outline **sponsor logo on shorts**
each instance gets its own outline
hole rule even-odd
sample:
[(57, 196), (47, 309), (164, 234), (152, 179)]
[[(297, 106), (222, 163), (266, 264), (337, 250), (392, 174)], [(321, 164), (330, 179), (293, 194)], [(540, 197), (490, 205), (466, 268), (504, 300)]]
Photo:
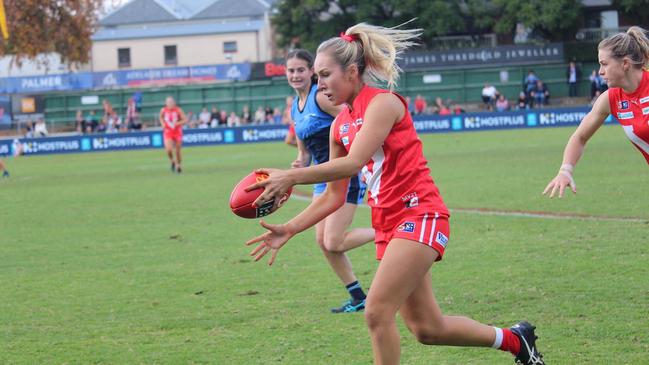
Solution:
[(339, 129), (339, 134), (342, 134), (340, 135), (347, 133), (349, 130), (349, 125), (350, 124), (346, 123), (342, 125), (341, 125)]
[(640, 99), (639, 98), (639, 103), (645, 103), (649, 102), (649, 96), (646, 96), (644, 97)]
[(642, 114), (645, 115), (649, 114), (649, 107), (646, 107), (642, 109)]
[(435, 241), (439, 244), (445, 248), (446, 248), (448, 241), (448, 237), (441, 232), (438, 232), (436, 236), (436, 237)]
[(405, 222), (402, 224), (398, 226), (397, 230), (399, 232), (413, 233), (415, 230), (415, 223), (413, 222)]
[(623, 101), (618, 101), (618, 109), (624, 110), (622, 109), (628, 109), (629, 107), (629, 102), (625, 100)]
[(353, 123), (357, 126), (361, 126), (363, 124), (363, 120), (360, 118), (358, 119)]
[(341, 141), (344, 146), (348, 146), (349, 144), (349, 137), (347, 136), (343, 136), (345, 137), (342, 137)]
[(629, 119), (633, 119), (634, 117), (634, 116), (633, 112), (618, 112), (617, 115), (618, 119), (623, 120)]

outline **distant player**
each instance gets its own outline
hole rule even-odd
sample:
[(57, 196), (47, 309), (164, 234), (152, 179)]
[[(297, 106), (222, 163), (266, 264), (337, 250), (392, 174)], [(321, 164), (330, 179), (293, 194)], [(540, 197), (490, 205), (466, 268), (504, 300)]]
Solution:
[[(294, 89), (297, 95), (292, 101), (290, 119), (294, 121), (296, 141), (298, 148), (297, 158), (291, 167), (297, 168), (328, 162), (330, 154), (329, 142), (330, 128), (335, 117), (342, 108), (334, 105), (317, 89), (317, 79), (313, 71), (313, 57), (307, 50), (297, 49), (289, 53), (286, 62), (286, 74), (289, 85)], [(366, 187), (357, 174), (350, 179), (345, 204), (335, 212), (316, 224), (316, 240), (330, 265), (348, 291), (351, 298), (343, 303), (341, 307), (332, 309), (333, 313), (355, 312), (364, 310), (366, 295), (353, 271), (352, 266), (345, 252), (374, 240), (374, 230), (370, 228), (358, 228), (347, 231), (352, 221), (358, 204), (362, 203)], [(323, 194), (327, 187), (326, 183), (314, 184), (313, 194), (314, 199)]]
[(4, 178), (8, 178), (10, 175), (3, 160), (1, 158), (0, 161), (0, 171), (2, 171), (2, 177)]
[(182, 173), (182, 152), (181, 154), (183, 132), (182, 130), (183, 126), (187, 121), (185, 114), (181, 108), (177, 106), (175, 101), (172, 96), (168, 96), (165, 102), (165, 106), (161, 109), (159, 117), (160, 122), (163, 128), (163, 133), (165, 150), (171, 163), (171, 171), (173, 172)]
[(398, 312), (408, 328), (421, 343), (429, 345), (491, 347), (513, 353), (518, 364), (543, 365), (544, 361), (536, 348), (535, 328), (527, 322), (521, 322), (509, 328), (495, 328), (466, 317), (443, 315), (432, 288), (431, 267), (442, 258), (450, 242), (449, 213), (432, 178), (405, 99), (389, 90), (372, 87), (366, 84), (367, 79), (393, 88), (400, 71), (395, 59), (410, 46), (421, 31), (379, 27), (361, 23), (350, 28), (338, 37), (332, 38), (319, 45), (314, 67), (318, 80), (318, 89), (332, 104), (345, 106), (331, 126), (330, 143), (331, 156), (328, 162), (304, 168), (288, 170), (260, 169), (270, 175), (268, 179), (250, 186), (248, 190), (261, 187), (265, 189), (255, 203), (279, 200), (292, 185), (329, 181), (326, 191), (302, 212), (285, 224), (260, 223), (268, 232), (249, 240), (248, 244), (260, 243), (251, 253), (258, 260), (271, 252), (270, 264), (275, 260), (277, 252), (291, 237), (315, 224), (344, 205), (349, 180), (361, 170), (367, 182), (373, 226), (376, 232), (376, 255), (380, 262), (367, 297), (365, 317), (371, 338), (375, 364), (399, 364), (401, 344), (396, 318)]
[(562, 197), (567, 186), (576, 194), (576, 186), (573, 176), (573, 169), (583, 153), (586, 143), (604, 123), (607, 117), (611, 114), (618, 120), (628, 138), (649, 163), (649, 41), (644, 29), (633, 25), (626, 33), (619, 33), (602, 40), (598, 47), (598, 55), (600, 66), (599, 73), (607, 82), (609, 89), (598, 97), (591, 111), (585, 116), (577, 129), (570, 138), (564, 150), (563, 161), (558, 173), (550, 182), (542, 193), (552, 198), (558, 191), (558, 197)]

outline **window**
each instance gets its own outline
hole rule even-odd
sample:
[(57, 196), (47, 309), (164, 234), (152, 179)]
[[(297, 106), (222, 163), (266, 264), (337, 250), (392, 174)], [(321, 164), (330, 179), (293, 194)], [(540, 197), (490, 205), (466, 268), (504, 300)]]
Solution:
[(177, 49), (176, 45), (167, 45), (169, 46), (164, 46), (164, 64), (167, 65), (177, 65)]
[(237, 42), (235, 41), (228, 41), (223, 43), (223, 52), (226, 53), (233, 53), (237, 52)]
[(119, 48), (118, 51), (118, 67), (130, 67), (131, 65), (130, 48)]

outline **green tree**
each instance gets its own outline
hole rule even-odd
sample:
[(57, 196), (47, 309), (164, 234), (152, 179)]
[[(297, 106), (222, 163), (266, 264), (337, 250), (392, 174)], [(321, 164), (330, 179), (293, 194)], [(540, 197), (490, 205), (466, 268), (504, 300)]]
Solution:
[(39, 54), (54, 52), (60, 54), (64, 62), (77, 63), (88, 63), (92, 43), (90, 38), (94, 31), (97, 22), (98, 10), (102, 4), (102, 0), (4, 0), (9, 36), (8, 40), (0, 40), (0, 55), (14, 55), (17, 62), (26, 57), (33, 58)]
[(648, 28), (649, 20), (649, 7), (646, 0), (614, 0), (613, 5), (624, 13), (627, 18), (632, 20), (635, 24), (641, 26), (646, 29)]
[(567, 40), (572, 39), (579, 25), (582, 13), (581, 2), (572, 0), (494, 0), (495, 5), (501, 9), (501, 16), (496, 20), (494, 29), (497, 33), (506, 34), (512, 34), (518, 22), (530, 28), (545, 39), (552, 40)]

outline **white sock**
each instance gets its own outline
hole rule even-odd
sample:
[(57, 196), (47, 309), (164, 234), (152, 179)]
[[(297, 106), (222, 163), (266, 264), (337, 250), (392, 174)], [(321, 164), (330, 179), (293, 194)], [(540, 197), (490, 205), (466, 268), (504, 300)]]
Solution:
[(501, 347), (503, 339), (503, 333), (502, 329), (497, 327), (492, 327), (495, 329), (496, 335), (494, 343), (491, 348), (498, 349)]

